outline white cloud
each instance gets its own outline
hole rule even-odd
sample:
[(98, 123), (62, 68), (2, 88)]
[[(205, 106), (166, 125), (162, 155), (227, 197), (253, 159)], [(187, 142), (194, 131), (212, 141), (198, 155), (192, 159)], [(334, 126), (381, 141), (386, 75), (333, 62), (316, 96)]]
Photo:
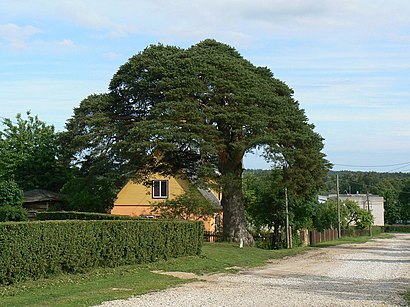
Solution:
[(40, 29), (37, 28), (31, 25), (25, 26), (19, 26), (13, 23), (6, 24), (0, 25), (0, 39), (5, 40), (9, 48), (16, 49), (22, 49), (26, 47), (29, 39), (36, 34), (41, 33)]

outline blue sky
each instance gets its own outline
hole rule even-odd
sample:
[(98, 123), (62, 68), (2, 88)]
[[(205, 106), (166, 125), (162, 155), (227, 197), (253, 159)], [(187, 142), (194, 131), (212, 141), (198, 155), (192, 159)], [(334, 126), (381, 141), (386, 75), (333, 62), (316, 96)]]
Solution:
[[(108, 83), (121, 64), (150, 44), (160, 43), (188, 47), (206, 38), (212, 38), (235, 47), (242, 55), (256, 65), (269, 67), (277, 77), (294, 89), (296, 98), (319, 133), (326, 139), (324, 151), (336, 170), (410, 171), (410, 18), (410, 1), (404, 0), (295, 0), (291, 1), (267, 0), (134, 0), (100, 1), (62, 0), (16, 0), (0, 2), (0, 117), (12, 118), (28, 110), (58, 130), (63, 130), (65, 121), (72, 115), (72, 110), (88, 95), (107, 91)], [(262, 159), (250, 154), (245, 160), (245, 168), (268, 168)]]

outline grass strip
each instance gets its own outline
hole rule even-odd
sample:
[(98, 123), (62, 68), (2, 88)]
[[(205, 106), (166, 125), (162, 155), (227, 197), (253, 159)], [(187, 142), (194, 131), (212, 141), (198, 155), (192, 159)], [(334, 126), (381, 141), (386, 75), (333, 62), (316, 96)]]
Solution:
[(372, 236), (368, 236), (348, 237), (343, 237), (339, 239), (328, 241), (318, 243), (314, 245), (311, 246), (313, 247), (326, 247), (339, 245), (344, 244), (365, 243), (372, 239), (385, 239), (394, 237), (394, 234), (389, 234), (383, 233), (378, 235)]
[(406, 291), (408, 292), (403, 293), (403, 295), (406, 301), (408, 306), (410, 306), (410, 291)]

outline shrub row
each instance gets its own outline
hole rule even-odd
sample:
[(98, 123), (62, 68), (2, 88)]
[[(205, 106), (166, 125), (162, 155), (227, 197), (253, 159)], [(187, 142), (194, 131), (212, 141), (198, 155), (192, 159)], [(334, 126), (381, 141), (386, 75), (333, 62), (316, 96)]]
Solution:
[(410, 233), (410, 225), (385, 225), (384, 228), (384, 232), (393, 232), (406, 233)]
[(115, 266), (154, 261), (176, 257), (199, 254), (201, 250), (203, 237), (203, 226), (202, 222), (184, 221), (121, 220), (105, 221), (70, 221), (7, 222), (0, 224), (0, 258), (2, 262), (0, 269), (0, 284), (10, 284), (27, 279), (35, 279), (64, 272), (69, 273), (83, 272), (94, 267)]
[(66, 211), (45, 211), (43, 212), (38, 212), (36, 216), (37, 221), (38, 220), (95, 220), (126, 220), (137, 219), (137, 218), (125, 215), (115, 215), (100, 213), (88, 212)]

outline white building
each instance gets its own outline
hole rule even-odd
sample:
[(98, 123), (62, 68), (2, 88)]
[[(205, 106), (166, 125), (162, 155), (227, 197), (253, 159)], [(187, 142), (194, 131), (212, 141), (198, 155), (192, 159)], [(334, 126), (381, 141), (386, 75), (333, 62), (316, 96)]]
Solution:
[[(370, 195), (364, 194), (339, 194), (339, 200), (342, 202), (348, 200), (354, 201), (358, 204), (360, 208), (371, 211), (374, 218), (374, 222), (373, 225), (378, 226), (384, 226), (384, 198), (381, 196), (369, 194)], [(337, 196), (336, 194), (332, 194), (328, 196), (328, 199), (336, 200)]]

